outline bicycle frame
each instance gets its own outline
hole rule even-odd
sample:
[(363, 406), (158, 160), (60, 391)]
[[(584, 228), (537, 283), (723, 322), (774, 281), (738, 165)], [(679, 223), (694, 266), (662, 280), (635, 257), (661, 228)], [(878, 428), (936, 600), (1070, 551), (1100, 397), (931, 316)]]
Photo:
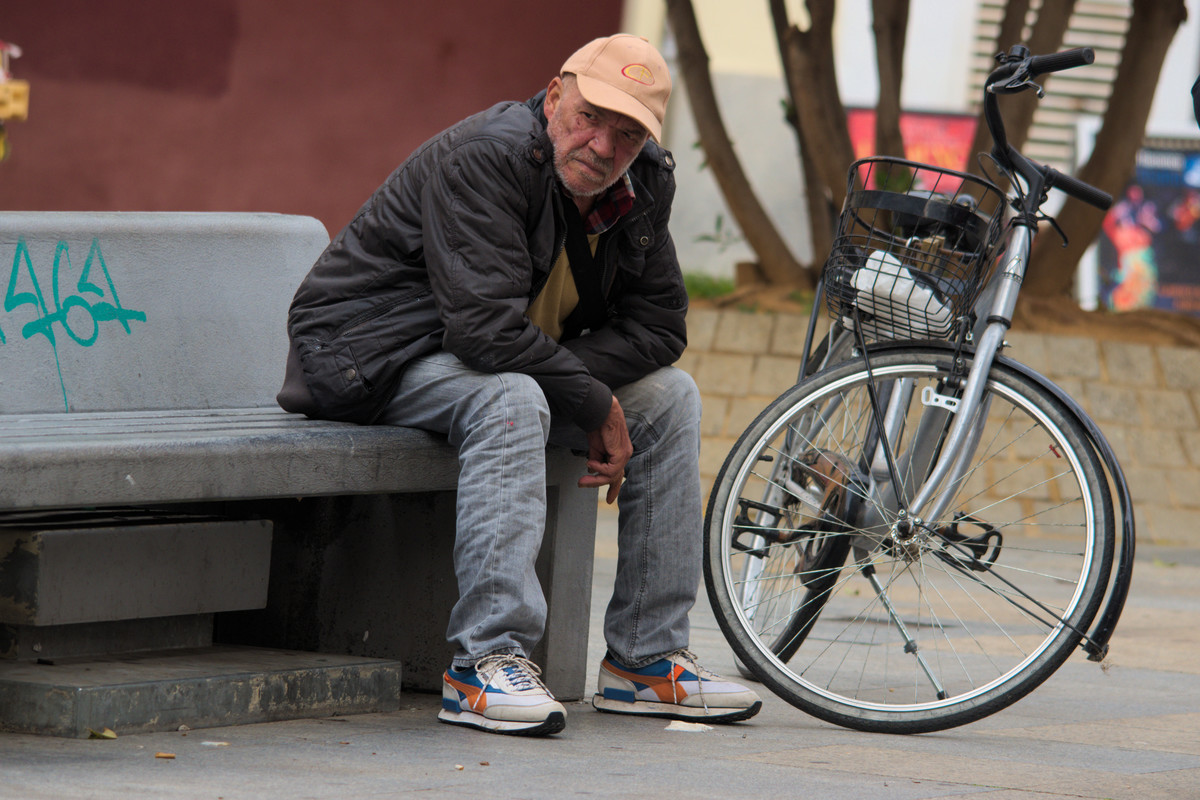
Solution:
[[(963, 466), (974, 451), (971, 445), (972, 429), (981, 424), (979, 413), (985, 385), (994, 358), (1003, 345), (1025, 272), (1032, 236), (1029, 227), (1018, 222), (1012, 234), (1004, 265), (998, 274), (999, 284), (983, 334), (980, 338), (962, 395), (952, 412), (955, 416), (942, 452), (931, 473), (906, 510), (918, 525), (922, 515), (935, 517), (943, 511), (953, 497), (953, 488), (961, 482)], [(938, 489), (949, 476), (949, 489), (938, 496)], [(953, 467), (956, 463), (960, 466), (956, 475)]]
[[(1084, 410), (1054, 383), (1024, 366), (1000, 355), (1024, 278), (1036, 225), (1035, 210), (1026, 209), (1013, 223), (1005, 256), (976, 305), (977, 324), (968, 348), (973, 360), (959, 398), (937, 396), (920, 398), (927, 407), (919, 424), (930, 429), (915, 438), (927, 451), (903, 454), (888, 466), (890, 455), (881, 440), (872, 461), (871, 479), (863, 507), (872, 516), (864, 520), (864, 528), (882, 523), (884, 517), (878, 508), (901, 513), (908, 526), (920, 526), (925, 519), (937, 519), (951, 503), (979, 443), (987, 411), (984, 390), (993, 363), (999, 358), (1035, 379), (1060, 400), (1085, 427), (1120, 500), (1122, 537), (1118, 565), (1105, 608), (1082, 643), (1091, 660), (1102, 661), (1128, 594), (1135, 547), (1135, 530), (1130, 492), (1122, 470), (1107, 440)], [(895, 442), (911, 396), (903, 391), (889, 391), (889, 404), (879, 424), (882, 439)], [(801, 379), (806, 375), (815, 334), (816, 313), (810, 322), (801, 368)], [(859, 355), (869, 363), (870, 354), (896, 345), (890, 343), (868, 344), (858, 341)], [(921, 486), (893, 485), (895, 475), (926, 474)], [(1039, 175), (1034, 177), (1027, 197), (1041, 197), (1045, 190)], [(954, 416), (944, 440), (933, 435), (944, 430), (948, 415)], [(820, 307), (822, 286), (818, 284), (814, 308)], [(941, 343), (950, 352), (956, 352), (950, 343)], [(853, 331), (843, 330), (840, 336), (854, 336)]]
[[(871, 465), (871, 479), (864, 507), (895, 511), (906, 530), (940, 516), (951, 503), (979, 442), (987, 410), (984, 392), (988, 374), (1002, 350), (1028, 264), (1029, 253), (1047, 190), (1055, 186), (1090, 204), (1106, 209), (1112, 198), (1097, 189), (1025, 157), (1008, 143), (997, 99), (998, 94), (1041, 88), (1031, 81), (1037, 75), (1091, 62), (1091, 51), (1082, 50), (1031, 58), (1027, 49), (1017, 45), (986, 80), (983, 113), (993, 139), (992, 159), (1014, 180), (1027, 184), (1009, 200), (1017, 210), (1001, 265), (975, 303), (976, 328), (959, 349), (970, 348), (972, 363), (958, 397), (926, 396), (920, 399), (927, 407), (918, 425), (929, 427), (915, 439), (924, 443), (924, 452), (903, 454), (899, 463), (887, 444), (896, 440), (910, 399), (902, 389), (889, 392), (889, 408), (875, 410), (881, 438)], [(1082, 644), (1092, 660), (1102, 660), (1128, 593), (1135, 545), (1135, 531), (1130, 492), (1122, 470), (1103, 434), (1078, 403), (1047, 379), (1014, 361), (1003, 359), (1043, 385), (1083, 424), (1115, 490), (1121, 507), (1121, 545), (1117, 571), (1103, 612)], [(798, 379), (807, 377), (817, 314), (811, 315)], [(890, 346), (885, 343), (868, 346), (859, 329), (841, 333), (856, 336), (858, 349), (869, 370), (870, 352)], [(914, 473), (927, 475), (919, 487), (901, 484), (898, 475), (914, 475), (913, 464), (918, 465)], [(813, 309), (820, 307), (824, 286), (819, 281)], [(949, 414), (954, 416), (944, 440), (940, 437)]]

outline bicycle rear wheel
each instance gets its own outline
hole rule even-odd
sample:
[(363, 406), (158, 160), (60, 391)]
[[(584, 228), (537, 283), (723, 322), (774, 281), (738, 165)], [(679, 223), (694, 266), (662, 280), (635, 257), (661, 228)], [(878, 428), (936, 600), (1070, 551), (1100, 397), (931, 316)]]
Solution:
[(731, 451), (710, 496), (705, 528), (705, 576), (712, 608), (740, 661), (780, 697), (819, 718), (855, 729), (910, 734), (945, 729), (980, 719), (1015, 702), (1048, 678), (1078, 644), (1101, 603), (1111, 565), (1114, 534), (1111, 496), (1104, 474), (1079, 422), (1032, 380), (999, 364), (992, 368), (969, 454), (936, 517), (915, 521), (902, 513), (936, 457), (952, 416), (953, 394), (946, 385), (953, 357), (943, 350), (916, 348), (873, 354), (874, 385), (892, 417), (888, 428), (894, 469), (888, 470), (868, 395), (869, 377), (861, 360), (834, 367), (789, 390), (759, 416)]

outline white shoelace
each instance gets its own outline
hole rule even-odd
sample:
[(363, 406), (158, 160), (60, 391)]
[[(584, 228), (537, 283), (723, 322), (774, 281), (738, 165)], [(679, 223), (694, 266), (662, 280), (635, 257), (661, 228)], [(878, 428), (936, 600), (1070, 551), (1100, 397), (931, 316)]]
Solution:
[(550, 694), (539, 678), (541, 671), (537, 665), (525, 658), (509, 654), (496, 654), (482, 658), (475, 666), (476, 671), (483, 676), (485, 688), (492, 685), (497, 676), (503, 675), (506, 682), (514, 691), (542, 690)]
[[(672, 663), (685, 662), (685, 666), (690, 664), (691, 670), (697, 677), (698, 693), (705, 712), (709, 710), (705, 696), (704, 687), (704, 682), (707, 677), (716, 678), (716, 674), (705, 669), (698, 664), (696, 657), (689, 649), (679, 649), (665, 657)], [(675, 697), (679, 698), (679, 693), (675, 686), (676, 680), (673, 669), (671, 673), (672, 692)]]

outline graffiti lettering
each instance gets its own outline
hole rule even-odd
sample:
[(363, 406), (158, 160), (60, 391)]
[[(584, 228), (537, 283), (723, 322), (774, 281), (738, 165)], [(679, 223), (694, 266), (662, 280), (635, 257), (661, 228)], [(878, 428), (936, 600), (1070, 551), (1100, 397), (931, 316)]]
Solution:
[[(19, 238), (4, 294), (3, 310), (9, 314), (26, 307), (31, 308), (35, 317), (20, 328), (22, 338), (28, 340), (40, 335), (48, 341), (54, 353), (65, 405), (69, 408), (59, 360), (57, 331), (61, 332), (83, 347), (91, 347), (99, 338), (102, 323), (115, 322), (128, 334), (132, 333), (130, 322), (146, 320), (146, 313), (123, 307), (97, 239), (93, 239), (89, 252), (74, 285), (74, 293), (63, 296), (61, 283), (74, 273), (68, 242), (58, 241), (55, 251), (48, 298), (38, 278), (27, 242)], [(7, 344), (4, 328), (0, 326), (0, 344)]]

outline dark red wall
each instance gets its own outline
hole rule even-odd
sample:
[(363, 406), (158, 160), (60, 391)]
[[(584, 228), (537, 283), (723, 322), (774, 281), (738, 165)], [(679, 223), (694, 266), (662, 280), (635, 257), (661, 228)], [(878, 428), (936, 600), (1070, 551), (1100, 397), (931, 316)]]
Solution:
[(12, 158), (0, 164), (0, 210), (266, 211), (313, 215), (334, 234), (348, 221), (368, 195), (411, 150), (443, 127), (498, 100), (527, 98), (544, 87), (571, 51), (592, 38), (618, 30), (622, 0), (596, 0), (580, 4), (534, 0), (339, 0), (4, 0), (0, 13), (0, 39), (18, 44), (25, 54), (11, 63), (13, 73), (31, 84), (29, 120), (8, 124)]

